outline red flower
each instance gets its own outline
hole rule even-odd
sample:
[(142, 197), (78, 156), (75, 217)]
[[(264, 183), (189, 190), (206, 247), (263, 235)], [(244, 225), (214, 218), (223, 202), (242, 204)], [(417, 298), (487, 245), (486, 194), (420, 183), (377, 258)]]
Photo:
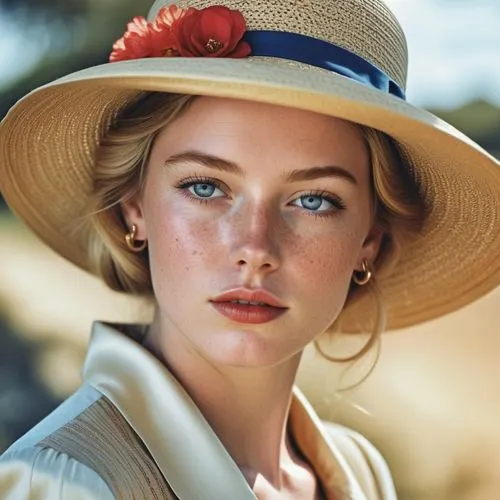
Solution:
[(184, 57), (224, 57), (241, 58), (250, 55), (251, 49), (248, 43), (241, 40), (246, 30), (245, 20), (240, 12), (221, 6), (213, 6), (200, 10), (196, 10), (190, 15), (185, 17), (176, 27), (175, 34), (180, 55)]
[(168, 7), (164, 7), (160, 9), (153, 23), (153, 26), (156, 31), (167, 30), (171, 30), (175, 29), (176, 24), (184, 17), (190, 15), (194, 13), (196, 9), (192, 8), (185, 9), (179, 8), (173, 4)]
[(133, 17), (133, 20), (127, 24), (127, 30), (123, 37), (116, 41), (113, 46), (113, 50), (109, 58), (110, 62), (118, 61), (128, 59), (147, 57), (151, 51), (151, 37), (148, 22), (141, 16)]
[(183, 9), (171, 5), (161, 9), (153, 22), (148, 23), (142, 16), (135, 17), (127, 26), (127, 30), (121, 39), (116, 41), (109, 58), (110, 62), (149, 57), (169, 57), (173, 56), (192, 57), (228, 57), (237, 58), (249, 56), (251, 50), (249, 43), (241, 41), (246, 30), (245, 21), (241, 13), (221, 6), (214, 6), (199, 10), (193, 8)]
[(112, 62), (130, 59), (136, 59), (148, 57), (158, 57), (179, 55), (176, 45), (176, 40), (174, 36), (174, 30), (177, 23), (185, 16), (191, 14), (194, 9), (181, 9), (172, 4), (172, 6), (161, 8), (153, 23), (149, 23), (141, 16), (135, 17), (127, 26), (127, 30), (122, 38), (116, 41), (109, 59)]

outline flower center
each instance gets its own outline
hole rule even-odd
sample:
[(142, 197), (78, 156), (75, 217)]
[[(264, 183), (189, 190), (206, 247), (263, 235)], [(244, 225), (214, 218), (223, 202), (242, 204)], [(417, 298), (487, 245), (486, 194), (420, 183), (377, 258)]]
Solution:
[(210, 38), (205, 45), (206, 50), (210, 53), (212, 54), (217, 52), (218, 51), (222, 48), (223, 48), (224, 44), (214, 39)]
[(166, 57), (172, 57), (177, 55), (177, 53), (176, 49), (172, 48), (167, 48), (163, 50), (163, 55)]

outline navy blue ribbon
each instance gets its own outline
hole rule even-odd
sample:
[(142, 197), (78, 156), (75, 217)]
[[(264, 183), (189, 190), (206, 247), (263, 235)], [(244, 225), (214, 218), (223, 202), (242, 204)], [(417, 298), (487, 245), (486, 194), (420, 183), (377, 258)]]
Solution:
[(250, 44), (252, 51), (251, 56), (257, 56), (278, 57), (304, 63), (329, 70), (352, 79), (370, 87), (375, 88), (383, 92), (405, 99), (405, 94), (402, 88), (384, 72), (366, 60), (346, 49), (318, 39), (296, 33), (273, 31), (262, 31), (247, 31), (243, 39)]

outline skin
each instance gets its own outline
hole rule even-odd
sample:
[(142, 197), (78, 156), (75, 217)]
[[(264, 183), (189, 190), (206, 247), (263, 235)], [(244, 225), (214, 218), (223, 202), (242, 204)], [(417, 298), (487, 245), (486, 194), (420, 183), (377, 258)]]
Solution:
[[(285, 431), (292, 389), (302, 350), (331, 325), (343, 307), (354, 270), (361, 269), (362, 259), (374, 262), (382, 235), (373, 222), (368, 153), (359, 129), (348, 122), (306, 111), (236, 100), (202, 97), (156, 139), (150, 156), (145, 185), (141, 196), (122, 205), (126, 221), (138, 227), (137, 239), (148, 240), (152, 280), (157, 304), (156, 313), (145, 343), (185, 387), (247, 479), (259, 498), (318, 498), (314, 473), (292, 447)], [(224, 291), (239, 287), (264, 288), (277, 296), (288, 309), (282, 316), (266, 324), (240, 325), (219, 314), (209, 301)], [(284, 178), (293, 171), (329, 166), (342, 167), (354, 180), (338, 175), (291, 182)], [(188, 152), (207, 155), (234, 163), (241, 173), (215, 170), (190, 158), (180, 161), (171, 158)], [(322, 197), (334, 197), (333, 203)]]

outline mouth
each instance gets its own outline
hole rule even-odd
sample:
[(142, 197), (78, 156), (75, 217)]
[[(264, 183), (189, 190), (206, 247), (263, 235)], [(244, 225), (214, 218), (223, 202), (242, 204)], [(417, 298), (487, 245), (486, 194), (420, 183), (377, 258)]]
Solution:
[(282, 315), (287, 311), (287, 308), (281, 308), (262, 303), (255, 302), (251, 303), (246, 301), (232, 300), (234, 301), (218, 302), (211, 302), (214, 309), (223, 316), (237, 323), (250, 324), (260, 324), (269, 322), (276, 319)]
[(268, 322), (278, 318), (285, 313), (288, 309), (280, 300), (269, 292), (263, 289), (254, 290), (243, 288), (227, 291), (210, 301), (217, 312), (233, 321), (240, 323), (251, 323), (255, 324)]
[(229, 301), (229, 303), (245, 305), (257, 306), (262, 307), (276, 307), (271, 305), (264, 302), (249, 301), (240, 299), (235, 299), (237, 300), (233, 300)]
[(245, 305), (250, 305), (258, 307), (261, 306), (266, 306), (284, 309), (287, 307), (282, 303), (280, 299), (265, 289), (261, 288), (257, 289), (241, 288), (234, 288), (223, 293), (218, 296), (211, 299), (211, 302), (218, 303), (223, 302), (227, 302)]

